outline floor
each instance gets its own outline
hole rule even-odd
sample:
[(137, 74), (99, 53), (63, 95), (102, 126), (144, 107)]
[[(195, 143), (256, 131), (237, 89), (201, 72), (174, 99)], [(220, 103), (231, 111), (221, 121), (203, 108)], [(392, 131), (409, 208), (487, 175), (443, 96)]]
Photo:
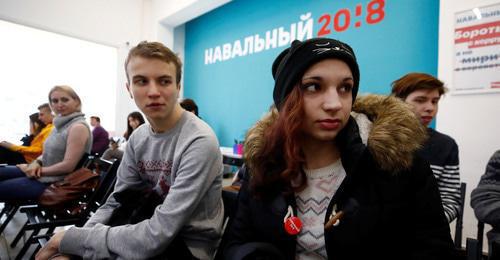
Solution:
[[(26, 237), (20, 240), (15, 248), (10, 248), (10, 243), (14, 238), (26, 220), (26, 217), (22, 214), (18, 212), (15, 216), (9, 223), (6, 227), (3, 233), (0, 234), (0, 260), (6, 260), (15, 259), (19, 250), (21, 249), (24, 244)], [(34, 249), (34, 245), (28, 252), (23, 259), (29, 259)], [(5, 220), (5, 216), (0, 220), (0, 224)], [(4, 205), (0, 202), (0, 209), (2, 209)]]

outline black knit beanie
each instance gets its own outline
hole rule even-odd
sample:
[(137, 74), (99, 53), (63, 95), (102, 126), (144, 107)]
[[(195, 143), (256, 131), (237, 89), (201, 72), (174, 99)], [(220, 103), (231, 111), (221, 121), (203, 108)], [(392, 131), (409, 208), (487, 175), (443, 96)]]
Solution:
[(350, 46), (344, 43), (334, 39), (324, 38), (314, 38), (302, 42), (298, 40), (293, 41), (291, 46), (278, 55), (273, 64), (272, 68), (272, 72), (275, 83), (273, 94), (274, 102), (279, 111), (282, 104), (295, 85), (301, 78), (307, 69), (314, 64), (322, 60), (329, 58), (336, 58), (345, 62), (349, 67), (353, 76), (354, 84), (352, 94), (354, 103), (358, 90), (360, 77), (359, 69), (354, 52)]

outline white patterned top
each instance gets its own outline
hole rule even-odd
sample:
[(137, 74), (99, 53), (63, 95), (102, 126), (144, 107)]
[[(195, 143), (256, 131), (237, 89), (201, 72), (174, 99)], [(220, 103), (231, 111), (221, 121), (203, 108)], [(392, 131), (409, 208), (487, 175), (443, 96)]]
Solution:
[(297, 215), (301, 220), (303, 225), (301, 231), (297, 236), (296, 259), (328, 259), (325, 246), (324, 233), (324, 223), (326, 211), (331, 199), (344, 179), (346, 174), (340, 159), (332, 164), (320, 169), (304, 169), (307, 179), (307, 187), (302, 191), (295, 194), (297, 206)]

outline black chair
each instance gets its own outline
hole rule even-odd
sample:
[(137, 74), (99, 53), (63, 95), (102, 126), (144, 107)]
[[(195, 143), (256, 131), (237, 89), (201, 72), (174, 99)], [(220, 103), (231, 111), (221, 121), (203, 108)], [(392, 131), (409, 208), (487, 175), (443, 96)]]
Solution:
[[(0, 213), (0, 219), (4, 214), (6, 215), (6, 219), (4, 220), (0, 226), (0, 233), (2, 233), (8, 224), (13, 218), (18, 211), (22, 206), (35, 205), (38, 203), (35, 201), (10, 201), (4, 203), (4, 207)], [(94, 156), (90, 155), (87, 153), (85, 153), (77, 164), (76, 169), (80, 168), (84, 165), (88, 164), (94, 160)]]
[(483, 245), (484, 223), (482, 222), (478, 222), (477, 236), (476, 239), (471, 238), (467, 238), (466, 243), (466, 250), (467, 260), (481, 260), (483, 255), (482, 251)]
[(224, 247), (227, 241), (225, 232), (227, 227), (229, 224), (231, 219), (236, 212), (238, 197), (239, 192), (235, 190), (225, 190), (223, 187), (222, 194), (222, 198), (224, 206), (224, 218), (222, 232), (222, 237), (219, 243), (216, 251), (214, 255), (214, 260), (219, 260), (223, 259), (222, 252), (218, 250)]
[(224, 205), (224, 219), (226, 220), (233, 216), (236, 206), (238, 198), (238, 192), (236, 191), (224, 190), (223, 188), (222, 193), (222, 197)]
[(242, 158), (232, 157), (234, 156), (223, 155), (223, 164), (225, 164), (240, 167), (243, 165), (244, 161), (244, 159)]
[(18, 211), (20, 207), (28, 205), (33, 205), (37, 203), (34, 201), (26, 201), (22, 202), (8, 202), (4, 203), (4, 207), (0, 213), (0, 219), (3, 215), (7, 216), (0, 226), (0, 233), (2, 233), (6, 227), (13, 218)]
[[(22, 259), (25, 253), (28, 251), (32, 244), (38, 244), (32, 255), (32, 258), (36, 253), (52, 234), (57, 227), (72, 225), (81, 226), (85, 223), (93, 212), (103, 204), (111, 192), (116, 179), (116, 174), (119, 163), (118, 161), (111, 162), (99, 158), (92, 165), (100, 170), (101, 181), (98, 187), (91, 193), (81, 198), (78, 202), (80, 205), (75, 212), (75, 208), (67, 209), (66, 212), (56, 211), (36, 205), (23, 207), (19, 210), (26, 215), (28, 220), (21, 229), (10, 245), (14, 248), (25, 232), (32, 231), (21, 250), (19, 252), (16, 259)], [(43, 229), (47, 229), (44, 234), (38, 235)]]
[(462, 238), (463, 220), (463, 216), (465, 200), (466, 188), (466, 183), (461, 182), (460, 187), (460, 205), (456, 221), (455, 230), (455, 234), (454, 243), (456, 248), (461, 249), (462, 247)]
[(489, 255), (490, 258), (488, 259), (500, 259), (500, 242), (496, 241), (493, 241), (491, 245)]

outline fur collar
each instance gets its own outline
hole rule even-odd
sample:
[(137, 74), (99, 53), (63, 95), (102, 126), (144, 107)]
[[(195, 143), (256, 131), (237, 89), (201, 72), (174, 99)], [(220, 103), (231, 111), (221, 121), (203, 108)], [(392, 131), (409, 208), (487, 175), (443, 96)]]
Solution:
[[(393, 172), (398, 172), (410, 168), (412, 164), (415, 151), (419, 149), (427, 137), (426, 129), (419, 121), (408, 105), (399, 99), (391, 96), (371, 95), (357, 97), (351, 115), (355, 120), (358, 126), (360, 136), (363, 142), (367, 147), (382, 170)], [(252, 160), (262, 149), (264, 140), (263, 135), (266, 130), (278, 117), (278, 113), (275, 109), (268, 113), (248, 131), (245, 142), (244, 156), (249, 168), (252, 168)]]

